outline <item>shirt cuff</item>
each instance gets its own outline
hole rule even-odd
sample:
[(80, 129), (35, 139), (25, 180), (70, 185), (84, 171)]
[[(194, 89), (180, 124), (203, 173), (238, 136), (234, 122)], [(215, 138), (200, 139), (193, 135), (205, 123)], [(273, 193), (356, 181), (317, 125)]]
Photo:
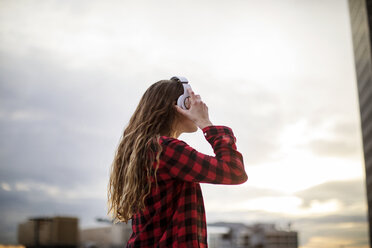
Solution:
[(232, 129), (229, 127), (221, 125), (215, 126), (217, 125), (212, 125), (210, 126), (204, 127), (202, 130), (205, 137), (207, 138), (211, 136), (217, 136), (226, 135), (226, 134), (234, 136)]

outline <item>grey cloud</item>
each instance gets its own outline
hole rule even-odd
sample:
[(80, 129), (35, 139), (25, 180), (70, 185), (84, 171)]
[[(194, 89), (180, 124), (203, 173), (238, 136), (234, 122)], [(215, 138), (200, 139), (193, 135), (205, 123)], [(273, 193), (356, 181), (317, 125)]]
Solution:
[[(77, 183), (85, 182), (92, 183), (106, 174), (113, 155), (113, 151), (125, 123), (124, 118), (127, 114), (128, 106), (124, 107), (120, 106), (133, 95), (128, 87), (127, 91), (122, 94), (125, 98), (120, 99), (120, 94), (110, 95), (110, 90), (105, 90), (104, 84), (109, 79), (95, 71), (69, 71), (40, 56), (25, 57), (21, 60), (3, 53), (6, 63), (3, 60), (0, 64), (0, 94), (2, 115), (0, 119), (0, 131), (2, 138), (0, 142), (2, 149), (0, 156), (2, 165), (0, 169), (0, 179), (6, 181), (31, 179), (65, 187), (70, 187)], [(43, 114), (40, 119), (10, 119), (11, 114), (17, 111), (31, 112), (30, 117), (35, 111)], [(80, 89), (89, 86), (96, 86), (82, 93)], [(126, 88), (117, 83), (119, 89)]]
[(339, 139), (327, 140), (321, 139), (323, 140), (315, 140), (311, 142), (310, 141), (309, 147), (315, 154), (323, 156), (346, 157), (350, 157), (348, 156), (359, 154), (360, 149), (359, 148), (356, 143), (351, 143), (346, 140)]
[(321, 156), (346, 157), (355, 157), (360, 155), (361, 146), (360, 139), (360, 133), (358, 123), (354, 122), (348, 118), (346, 119), (342, 119), (334, 122), (330, 130), (329, 129), (330, 138), (318, 139), (312, 141), (304, 147), (308, 147), (314, 153)]
[(303, 199), (302, 207), (306, 208), (309, 207), (312, 200), (317, 200), (321, 202), (327, 201), (334, 198), (340, 201), (344, 207), (348, 207), (356, 203), (365, 202), (365, 184), (364, 180), (358, 179), (353, 180), (341, 181), (332, 181), (321, 184), (302, 191), (296, 192), (295, 195)]
[(315, 217), (299, 218), (295, 220), (299, 222), (300, 223), (308, 225), (325, 224), (337, 224), (349, 222), (352, 223), (367, 223), (367, 216), (365, 215), (350, 215), (334, 214), (332, 215), (328, 215), (319, 217)]

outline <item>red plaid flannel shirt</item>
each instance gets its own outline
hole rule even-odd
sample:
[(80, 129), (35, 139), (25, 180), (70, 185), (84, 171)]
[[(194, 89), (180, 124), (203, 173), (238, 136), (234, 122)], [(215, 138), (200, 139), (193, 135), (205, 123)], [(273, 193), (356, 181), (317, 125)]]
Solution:
[[(244, 169), (243, 158), (241, 153), (236, 150), (236, 139), (231, 128), (224, 126), (216, 126), (212, 125), (202, 129), (206, 139), (212, 146), (216, 156), (211, 156), (198, 152), (183, 141), (162, 135), (159, 141), (163, 149), (160, 158), (159, 168), (157, 172), (158, 188), (157, 190), (152, 179), (151, 193), (145, 200), (146, 209), (137, 213), (132, 216), (132, 228), (133, 232), (126, 247), (208, 247), (205, 211), (201, 188), (199, 183), (224, 184), (241, 184), (247, 181), (248, 177)], [(154, 169), (156, 164), (154, 161)]]

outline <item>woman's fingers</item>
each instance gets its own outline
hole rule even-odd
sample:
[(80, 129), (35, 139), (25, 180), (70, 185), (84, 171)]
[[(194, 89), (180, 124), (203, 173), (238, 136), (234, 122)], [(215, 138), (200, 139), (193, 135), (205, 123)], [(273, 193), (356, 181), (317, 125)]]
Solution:
[(197, 100), (201, 100), (201, 99), (200, 95), (195, 95), (194, 91), (190, 88), (187, 89), (190, 95), (191, 100), (195, 102)]
[(195, 95), (193, 91), (192, 92), (191, 88), (187, 88), (187, 90), (190, 96), (190, 100), (193, 100), (194, 102)]
[(178, 112), (183, 113), (181, 114), (187, 115), (187, 112), (183, 109), (177, 105), (175, 105), (176, 108)]

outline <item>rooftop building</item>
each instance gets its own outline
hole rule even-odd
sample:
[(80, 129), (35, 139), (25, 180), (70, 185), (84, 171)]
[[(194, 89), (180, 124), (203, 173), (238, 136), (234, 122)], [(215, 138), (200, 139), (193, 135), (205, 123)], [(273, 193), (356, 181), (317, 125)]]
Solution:
[(230, 223), (221, 222), (208, 225), (208, 242), (210, 248), (217, 248), (221, 247), (228, 248), (298, 248), (298, 233), (289, 229), (287, 230), (280, 230), (273, 224), (258, 223), (251, 225), (247, 225), (240, 223)]

